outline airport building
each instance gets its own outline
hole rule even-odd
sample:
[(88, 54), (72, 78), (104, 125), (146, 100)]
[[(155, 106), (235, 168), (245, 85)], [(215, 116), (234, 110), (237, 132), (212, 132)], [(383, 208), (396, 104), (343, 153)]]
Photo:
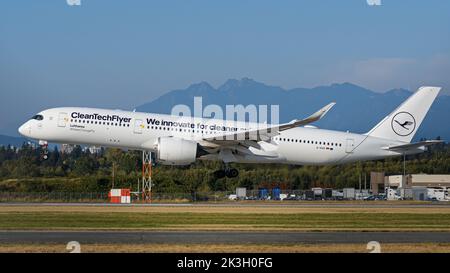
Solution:
[(390, 200), (398, 199), (431, 200), (446, 201), (450, 201), (449, 195), (450, 185), (450, 175), (437, 175), (421, 174), (395, 175), (387, 176), (382, 172), (371, 172), (371, 188), (373, 194), (386, 193)]

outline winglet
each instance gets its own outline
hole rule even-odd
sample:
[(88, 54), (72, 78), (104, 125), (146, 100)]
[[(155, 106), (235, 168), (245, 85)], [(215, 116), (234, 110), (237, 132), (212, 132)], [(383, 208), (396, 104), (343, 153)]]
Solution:
[(327, 105), (307, 118), (305, 119), (310, 120), (311, 120), (310, 122), (316, 121), (321, 119), (322, 117), (326, 115), (326, 114), (336, 103), (337, 102), (332, 102)]
[(281, 125), (279, 126), (279, 130), (281, 131), (300, 126), (308, 124), (316, 121), (319, 120), (324, 117), (327, 112), (337, 103), (333, 102), (327, 105), (308, 117), (304, 119), (298, 120), (293, 120), (287, 124)]

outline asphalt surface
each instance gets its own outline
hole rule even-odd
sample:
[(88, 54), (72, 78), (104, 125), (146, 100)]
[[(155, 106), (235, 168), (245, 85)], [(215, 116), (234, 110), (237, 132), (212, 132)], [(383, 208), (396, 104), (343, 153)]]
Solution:
[(120, 232), (98, 231), (0, 231), (0, 244), (25, 243), (25, 244), (42, 243), (67, 243), (70, 241), (77, 241), (81, 243), (91, 244), (95, 243), (100, 244), (141, 244), (145, 243), (149, 244), (154, 243), (177, 244), (210, 244), (214, 243), (255, 244), (297, 244), (301, 243), (310, 244), (343, 244), (350, 243), (354, 244), (363, 243), (365, 244), (371, 241), (377, 241), (380, 243), (450, 243), (450, 232), (217, 232), (213, 231), (201, 232), (184, 232), (172, 231), (168, 232), (148, 231), (132, 231)]

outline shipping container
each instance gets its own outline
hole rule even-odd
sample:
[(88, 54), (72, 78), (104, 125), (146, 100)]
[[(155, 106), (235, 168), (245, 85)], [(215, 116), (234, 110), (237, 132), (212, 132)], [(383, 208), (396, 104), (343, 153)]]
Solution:
[(305, 200), (314, 200), (315, 198), (315, 196), (314, 191), (310, 190), (306, 190), (308, 191), (305, 191)]
[(413, 200), (423, 201), (427, 200), (427, 188), (425, 187), (412, 187)]
[(317, 187), (315, 188), (310, 189), (313, 191), (315, 196), (317, 197), (317, 196), (321, 197), (322, 195), (322, 188)]
[(276, 187), (272, 189), (272, 199), (275, 200), (280, 200), (280, 195), (281, 191), (279, 187)]
[(413, 195), (412, 190), (411, 188), (403, 188), (398, 190), (400, 190), (400, 195), (404, 200), (408, 200), (413, 199)]
[(325, 199), (331, 199), (333, 196), (332, 189), (328, 188), (326, 189), (322, 189), (322, 198)]
[(246, 199), (246, 188), (242, 187), (238, 187), (237, 189), (236, 187), (236, 195), (238, 199)]
[(346, 199), (355, 199), (355, 189), (353, 188), (344, 188), (343, 191), (343, 198)]
[(268, 189), (266, 188), (259, 188), (258, 191), (258, 197), (259, 199), (263, 199), (263, 200), (267, 199), (269, 194), (268, 193)]

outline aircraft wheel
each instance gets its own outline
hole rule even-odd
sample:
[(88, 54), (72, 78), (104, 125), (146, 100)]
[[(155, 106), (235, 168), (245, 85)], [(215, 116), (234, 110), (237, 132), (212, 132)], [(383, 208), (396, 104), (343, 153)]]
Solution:
[(227, 170), (226, 175), (229, 178), (234, 178), (238, 176), (239, 174), (238, 170), (233, 168), (234, 169), (231, 169)]

